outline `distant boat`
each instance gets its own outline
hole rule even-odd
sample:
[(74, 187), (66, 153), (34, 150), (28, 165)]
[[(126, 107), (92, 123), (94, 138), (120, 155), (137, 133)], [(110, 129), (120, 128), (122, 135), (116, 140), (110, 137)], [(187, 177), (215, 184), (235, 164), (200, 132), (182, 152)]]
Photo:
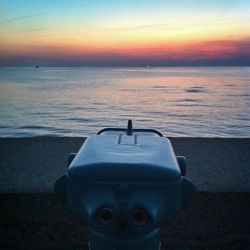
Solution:
[(35, 68), (39, 68), (38, 64), (37, 66), (36, 64)]

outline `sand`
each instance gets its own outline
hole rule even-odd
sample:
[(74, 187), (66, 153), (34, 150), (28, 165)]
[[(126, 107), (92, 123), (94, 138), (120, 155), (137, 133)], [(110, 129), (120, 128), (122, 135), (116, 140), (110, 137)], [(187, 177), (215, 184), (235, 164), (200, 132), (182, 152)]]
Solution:
[[(86, 249), (86, 240), (87, 236), (85, 227), (72, 218), (66, 207), (60, 205), (52, 194), (0, 194), (0, 249)], [(174, 221), (165, 228), (163, 238), (166, 242), (169, 249), (179, 250), (182, 249), (235, 249), (249, 249), (250, 239), (250, 193), (215, 193), (199, 192), (196, 202), (190, 207), (180, 213)]]
[[(68, 153), (77, 151), (83, 142), (85, 138), (63, 138), (42, 137), (24, 139), (4, 138), (0, 139), (0, 157), (1, 161), (0, 172), (0, 249), (86, 249), (86, 228), (73, 219), (66, 207), (59, 204), (52, 192), (54, 182), (59, 175), (65, 171)], [(192, 206), (183, 211), (179, 215), (164, 231), (163, 238), (169, 249), (249, 249), (250, 239), (250, 139), (171, 138), (176, 154), (185, 155), (188, 162), (187, 176), (192, 179), (199, 191), (197, 200)]]
[[(54, 182), (65, 170), (67, 160), (69, 152), (77, 152), (84, 141), (84, 138), (71, 138), (42, 137), (38, 138), (0, 138), (0, 157), (1, 161), (0, 174), (0, 192), (5, 193), (52, 193)], [(199, 191), (210, 192), (250, 192), (250, 139), (233, 139), (182, 138), (171, 138), (174, 149), (177, 155), (184, 155), (187, 160), (187, 177), (193, 181)]]

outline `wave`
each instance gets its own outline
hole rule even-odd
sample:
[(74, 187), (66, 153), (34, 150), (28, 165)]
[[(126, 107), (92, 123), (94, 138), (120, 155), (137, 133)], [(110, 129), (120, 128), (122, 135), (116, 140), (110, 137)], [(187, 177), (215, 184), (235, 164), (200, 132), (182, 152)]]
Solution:
[(207, 93), (208, 91), (208, 89), (204, 87), (200, 87), (196, 86), (194, 87), (190, 87), (185, 89), (186, 92), (197, 93)]

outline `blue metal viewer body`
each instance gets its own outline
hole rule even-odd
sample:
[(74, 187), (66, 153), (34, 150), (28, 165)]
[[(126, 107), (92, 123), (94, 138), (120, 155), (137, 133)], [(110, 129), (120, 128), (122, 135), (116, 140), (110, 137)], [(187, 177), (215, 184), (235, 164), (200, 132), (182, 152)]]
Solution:
[(69, 158), (69, 166), (67, 172), (56, 181), (54, 189), (57, 196), (67, 203), (72, 214), (89, 227), (89, 249), (94, 250), (159, 250), (161, 247), (160, 230), (177, 215), (180, 210), (190, 204), (197, 192), (191, 181), (184, 177), (186, 166), (184, 157), (176, 157), (169, 139), (165, 138), (157, 131), (149, 129), (132, 129), (132, 121), (129, 121), (127, 129), (108, 128), (101, 131), (96, 135), (89, 137), (85, 142), (77, 154), (71, 154)]

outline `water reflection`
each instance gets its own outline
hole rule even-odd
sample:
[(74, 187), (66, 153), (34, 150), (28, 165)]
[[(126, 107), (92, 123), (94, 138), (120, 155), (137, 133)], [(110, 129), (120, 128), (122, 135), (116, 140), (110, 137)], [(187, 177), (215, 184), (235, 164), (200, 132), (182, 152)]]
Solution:
[(148, 69), (140, 68), (41, 68), (37, 69), (25, 68), (0, 68), (0, 91), (1, 95), (0, 102), (1, 136), (26, 136), (47, 135), (70, 136), (83, 136), (93, 133), (106, 126), (124, 126), (126, 118), (134, 118), (136, 127), (145, 127), (159, 129), (167, 136), (204, 136), (241, 137), (250, 136), (249, 118), (250, 92), (250, 68), (152, 68)]

